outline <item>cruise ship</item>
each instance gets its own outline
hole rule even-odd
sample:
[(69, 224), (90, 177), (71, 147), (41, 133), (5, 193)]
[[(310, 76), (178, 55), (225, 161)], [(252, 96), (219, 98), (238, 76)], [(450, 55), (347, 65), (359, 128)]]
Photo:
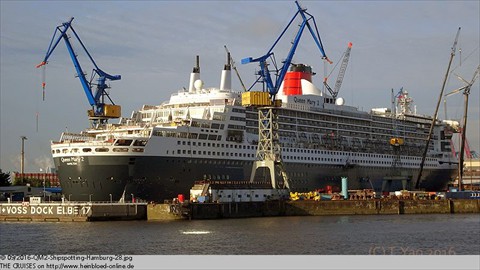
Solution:
[[(79, 201), (97, 201), (142, 200), (158, 202), (173, 198), (180, 194), (188, 194), (195, 181), (202, 180), (248, 181), (256, 155), (258, 140), (258, 112), (255, 106), (245, 107), (241, 103), (242, 93), (231, 89), (231, 67), (227, 64), (221, 72), (220, 87), (206, 88), (200, 77), (200, 68), (198, 62), (190, 75), (189, 87), (172, 94), (169, 100), (159, 105), (145, 105), (117, 123), (84, 130), (80, 134), (62, 133), (60, 140), (51, 142), (51, 150), (65, 199)], [(300, 72), (295, 83), (280, 87), (276, 99), (283, 101), (277, 109), (279, 141), (283, 163), (289, 178), (289, 186), (292, 191), (310, 191), (340, 185), (342, 177), (348, 177), (348, 189), (371, 189), (387, 191), (415, 187), (425, 144), (432, 121), (431, 117), (417, 114), (411, 107), (413, 101), (408, 92), (403, 90), (397, 94), (393, 108), (376, 108), (366, 112), (345, 104), (342, 98), (334, 98), (313, 85), (311, 66), (297, 64), (291, 66), (287, 76)], [(438, 120), (435, 124), (419, 187), (428, 191), (443, 191), (457, 172), (458, 162), (451, 149), (451, 137), (458, 129), (458, 123)], [(392, 138), (400, 140), (401, 144), (391, 145)], [(298, 87), (291, 88), (296, 83)]]

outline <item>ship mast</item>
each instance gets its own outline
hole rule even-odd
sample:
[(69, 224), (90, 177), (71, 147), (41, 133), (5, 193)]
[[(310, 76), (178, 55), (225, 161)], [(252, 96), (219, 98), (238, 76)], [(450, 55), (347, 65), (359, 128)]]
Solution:
[(430, 141), (432, 136), (433, 130), (437, 120), (438, 111), (444, 91), (453, 58), (454, 58), (459, 35), (461, 28), (460, 26), (457, 31), (456, 35), (451, 51), (450, 59), (448, 65), (441, 90), (434, 114), (425, 146), (420, 166), (420, 171), (419, 171), (415, 187), (415, 189), (418, 189), (419, 187), (423, 171), (423, 169)]

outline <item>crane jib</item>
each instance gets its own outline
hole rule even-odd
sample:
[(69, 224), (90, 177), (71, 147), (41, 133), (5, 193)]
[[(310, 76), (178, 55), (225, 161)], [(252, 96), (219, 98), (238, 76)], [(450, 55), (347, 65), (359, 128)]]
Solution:
[[(309, 31), (316, 44), (319, 49), (323, 59), (330, 63), (332, 63), (325, 54), (316, 23), (314, 17), (310, 14), (306, 12), (306, 9), (301, 8), (298, 2), (295, 1), (298, 10), (284, 29), (280, 35), (275, 41), (267, 53), (261, 57), (255, 58), (250, 57), (242, 59), (240, 63), (245, 64), (255, 62), (259, 62), (260, 66), (259, 79), (256, 80), (254, 84), (261, 81), (265, 84), (270, 95), (273, 99), (278, 92), (280, 87), (291, 64), (296, 50), (300, 41), (303, 32), (306, 27)], [(302, 18), (302, 23), (301, 23), (291, 47), (285, 59), (281, 68), (277, 69), (276, 66), (276, 62), (272, 51), (295, 19), (300, 14)], [(271, 70), (267, 67), (270, 65), (266, 62), (269, 58), (272, 62), (273, 66), (275, 66), (275, 70)], [(270, 73), (276, 73), (276, 79), (273, 83)], [(315, 30), (314, 30), (308, 21), (314, 22)]]
[[(99, 68), (91, 55), (71, 24), (74, 18), (72, 17), (70, 20), (57, 27), (51, 40), (44, 59), (41, 63), (36, 66), (37, 68), (46, 66), (49, 58), (61, 40), (63, 39), (68, 51), (83, 89), (92, 108), (88, 113), (93, 125), (96, 126), (106, 124), (109, 118), (116, 118), (120, 117), (120, 106), (114, 104), (107, 92), (105, 90), (109, 88), (107, 84), (107, 80), (113, 81), (122, 79), (120, 75), (110, 75)], [(68, 29), (71, 31), (78, 42), (81, 46), (93, 65), (92, 78), (90, 81), (86, 79), (86, 73), (84, 72), (72, 45), (71, 40), (67, 34)], [(112, 104), (105, 104), (105, 98), (107, 98)], [(94, 77), (98, 77), (96, 84), (92, 82)], [(95, 94), (93, 94), (93, 87), (96, 86)], [(45, 81), (41, 84), (45, 87)]]

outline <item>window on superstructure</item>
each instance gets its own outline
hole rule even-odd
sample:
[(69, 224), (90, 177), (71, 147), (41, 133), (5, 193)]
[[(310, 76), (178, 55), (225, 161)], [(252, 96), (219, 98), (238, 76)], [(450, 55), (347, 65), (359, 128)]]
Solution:
[(148, 141), (146, 140), (135, 140), (133, 144), (135, 146), (146, 146), (146, 145)]
[(133, 140), (119, 139), (117, 139), (114, 145), (117, 146), (130, 146)]

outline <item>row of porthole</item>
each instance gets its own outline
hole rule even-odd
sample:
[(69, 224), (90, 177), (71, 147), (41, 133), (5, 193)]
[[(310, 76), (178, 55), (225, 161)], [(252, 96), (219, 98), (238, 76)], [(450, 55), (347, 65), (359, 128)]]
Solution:
[[(219, 194), (218, 197), (220, 198), (225, 197), (221, 194)], [(249, 198), (251, 197), (250, 194), (246, 194), (246, 197)], [(231, 198), (231, 194), (225, 196), (228, 198)], [(257, 194), (255, 194), (254, 197), (257, 198), (260, 196)], [(242, 198), (242, 195), (237, 195), (238, 198)], [(263, 197), (265, 198), (268, 196), (265, 194), (263, 194)]]
[[(295, 156), (284, 156), (283, 158), (287, 160), (303, 160), (314, 161), (337, 162), (345, 162), (340, 159), (332, 158), (307, 157), (301, 156), (297, 157)], [(226, 156), (245, 157), (254, 157), (255, 155), (247, 153), (228, 153), (220, 152), (202, 151), (198, 151), (198, 155)], [(392, 162), (384, 161), (364, 160), (366, 161), (358, 160), (353, 160), (354, 164), (355, 163), (375, 164), (392, 165)], [(197, 155), (197, 150), (190, 151), (192, 150), (177, 150), (177, 154), (190, 154)], [(414, 166), (419, 164), (411, 163), (406, 163), (406, 165)], [(432, 166), (434, 165), (424, 164), (427, 166)], [(168, 155), (168, 149), (167, 152)]]
[[(284, 148), (284, 151), (287, 152), (315, 154), (319, 154), (323, 155), (325, 154), (329, 155), (352, 156), (364, 157), (373, 158), (391, 158), (391, 155), (376, 154), (360, 153), (351, 153), (350, 155), (346, 152), (339, 152), (319, 150), (301, 149), (296, 149)], [(240, 149), (252, 149), (252, 150), (257, 148), (256, 146), (244, 145), (230, 145), (230, 149), (234, 147)], [(203, 143), (203, 146), (214, 147), (228, 148), (229, 144), (224, 145), (219, 143), (218, 144), (214, 143), (210, 144), (211, 143)], [(403, 159), (410, 160), (420, 160), (420, 157), (403, 157)], [(177, 144), (190, 145), (190, 141), (177, 141)], [(426, 161), (434, 161), (434, 159), (430, 158), (426, 158)], [(192, 146), (196, 146), (196, 142), (192, 142)], [(180, 150), (177, 150), (177, 154), (180, 154)], [(198, 146), (201, 146), (201, 143), (199, 142)], [(182, 154), (191, 154), (185, 152)], [(205, 152), (202, 154), (206, 154)], [(219, 153), (221, 152), (216, 152)]]
[[(299, 160), (319, 161), (332, 162), (345, 162), (340, 159), (330, 158), (307, 157), (286, 156), (282, 158), (285, 158), (287, 161), (288, 159)], [(358, 163), (371, 164), (392, 165), (393, 163), (394, 162), (386, 161), (365, 160), (354, 160), (356, 159), (352, 160), (352, 163), (356, 164), (358, 161)], [(404, 165), (411, 166), (416, 166), (420, 165), (416, 163), (412, 163), (406, 162), (408, 163), (404, 163)], [(426, 163), (425, 166), (434, 166), (434, 165)]]
[[(211, 143), (199, 142), (198, 141), (198, 146), (211, 147), (229, 148), (242, 149), (255, 149), (258, 147), (256, 146), (244, 145), (240, 145), (234, 144), (236, 145), (230, 144)], [(189, 141), (177, 141), (177, 145), (186, 145), (191, 146), (189, 145), (196, 146), (197, 146), (197, 142), (193, 141), (192, 143)]]
[[(232, 153), (205, 151), (198, 151), (198, 154), (196, 150), (190, 151), (192, 150), (177, 150), (177, 154), (188, 154), (199, 155), (226, 156), (245, 157), (249, 157), (253, 158), (254, 156), (254, 154), (253, 154), (247, 153), (249, 154), (243, 153)], [(173, 150), (171, 154), (175, 154)], [(167, 149), (166, 155), (167, 154), (169, 153)]]

